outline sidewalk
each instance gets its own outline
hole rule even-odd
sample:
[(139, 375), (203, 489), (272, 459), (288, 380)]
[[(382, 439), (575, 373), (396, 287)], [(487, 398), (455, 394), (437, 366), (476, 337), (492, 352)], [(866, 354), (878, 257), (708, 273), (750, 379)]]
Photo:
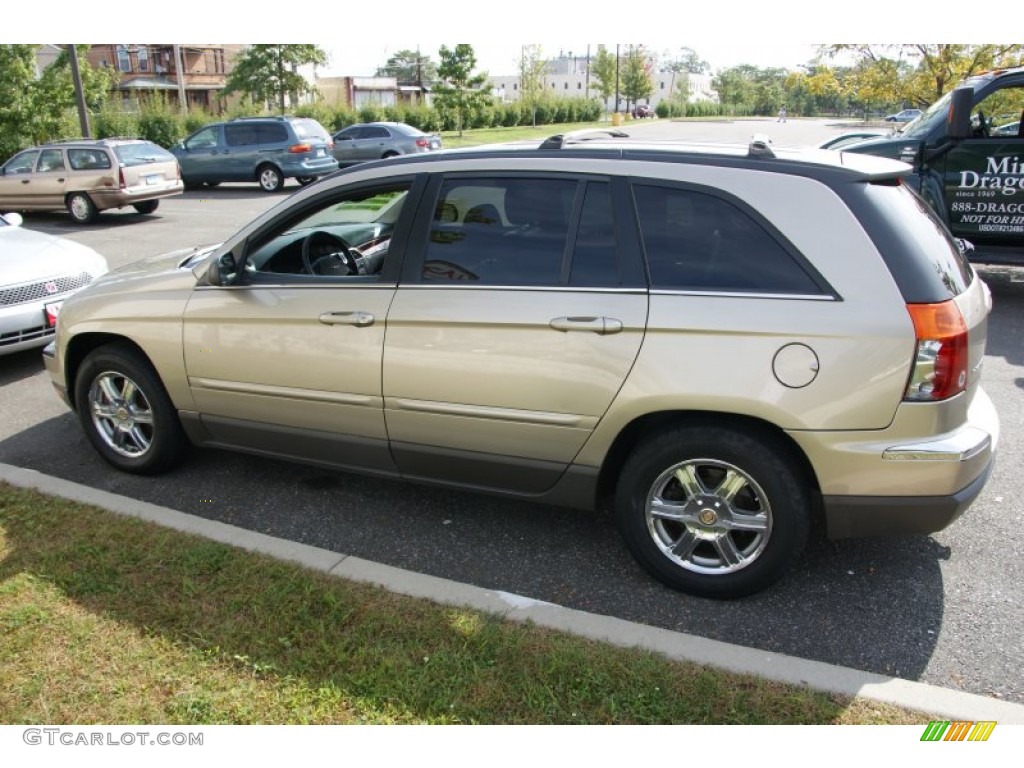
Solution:
[(509, 593), (486, 589), (408, 571), (262, 534), (44, 475), (38, 472), (0, 463), (0, 479), (14, 485), (102, 508), (119, 515), (133, 517), (237, 547), (267, 555), (350, 580), (378, 585), (397, 593), (495, 614), (512, 621), (523, 621), (623, 647), (639, 647), (676, 660), (717, 667), (735, 673), (755, 675), (778, 682), (805, 686), (824, 692), (871, 699), (956, 720), (1024, 724), (1024, 705), (944, 688), (730, 644), (571, 609)]

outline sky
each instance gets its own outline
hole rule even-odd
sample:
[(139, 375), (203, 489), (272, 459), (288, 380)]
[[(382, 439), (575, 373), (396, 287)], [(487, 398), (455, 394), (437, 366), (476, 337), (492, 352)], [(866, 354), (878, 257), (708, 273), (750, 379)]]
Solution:
[(724, 3), (635, 0), (624, 2), (588, 3), (545, 0), (388, 0), (378, 3), (298, 4), (289, 12), (285, 6), (250, 5), (251, 13), (240, 12), (239, 3), (204, 4), (198, 13), (194, 4), (157, 12), (143, 24), (138, 14), (83, 13), (73, 0), (48, 0), (46, 34), (57, 39), (41, 40), (36, 24), (7, 24), (0, 28), (0, 43), (110, 43), (124, 40), (205, 44), (268, 43), (314, 43), (325, 49), (332, 60), (323, 75), (371, 75), (397, 50), (418, 48), (436, 61), (441, 44), (471, 43), (477, 58), (477, 70), (494, 75), (514, 74), (522, 45), (538, 44), (547, 57), (563, 51), (585, 56), (587, 43), (615, 36), (660, 52), (692, 48), (714, 71), (742, 64), (793, 69), (811, 61), (819, 44), (864, 42), (879, 43), (940, 42), (1016, 42), (998, 36), (1018, 33), (1013, 24), (991, 29), (991, 15), (938, 12), (935, 5), (921, 0), (859, 0), (854, 4), (812, 2), (808, 0), (730, 0)]

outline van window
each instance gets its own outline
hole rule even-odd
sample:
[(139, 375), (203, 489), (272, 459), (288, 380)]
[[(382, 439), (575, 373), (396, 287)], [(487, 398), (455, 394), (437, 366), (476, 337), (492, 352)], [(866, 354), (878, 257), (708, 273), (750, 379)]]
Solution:
[(274, 144), (283, 143), (288, 141), (288, 133), (286, 127), (280, 123), (259, 123), (255, 127), (258, 143), (263, 144)]
[(228, 146), (248, 146), (257, 145), (259, 141), (257, 130), (257, 126), (249, 123), (233, 123), (225, 125), (224, 129), (225, 133), (225, 141)]

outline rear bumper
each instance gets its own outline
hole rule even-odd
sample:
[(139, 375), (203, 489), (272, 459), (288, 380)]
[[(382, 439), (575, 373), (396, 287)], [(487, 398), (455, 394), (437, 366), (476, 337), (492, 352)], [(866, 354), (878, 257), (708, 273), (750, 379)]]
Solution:
[(958, 492), (940, 496), (888, 496), (827, 496), (823, 497), (828, 537), (832, 539), (879, 536), (926, 534), (942, 530), (954, 522), (973, 502), (983, 489), (994, 462), (990, 460), (980, 476)]
[(979, 387), (969, 399), (966, 394), (942, 404), (903, 404), (889, 429), (871, 432), (790, 432), (810, 461), (818, 479), (830, 538), (932, 533), (948, 526), (966, 510), (982, 490), (994, 462), (1000, 431), (998, 416), (987, 394)]
[(142, 185), (118, 189), (106, 189), (90, 191), (90, 196), (98, 210), (104, 210), (122, 207), (152, 200), (174, 196), (182, 194), (184, 190), (184, 184), (179, 179), (155, 185)]

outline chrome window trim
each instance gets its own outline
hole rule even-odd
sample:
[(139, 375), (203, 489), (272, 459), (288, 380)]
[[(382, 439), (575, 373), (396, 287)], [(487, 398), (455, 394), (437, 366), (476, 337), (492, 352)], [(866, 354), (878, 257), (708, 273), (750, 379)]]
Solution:
[(417, 283), (406, 283), (399, 286), (403, 290), (458, 290), (540, 292), (593, 293), (608, 293), (646, 295), (649, 291), (644, 288), (611, 288), (570, 286), (566, 285), (548, 286), (499, 285), (495, 284), (466, 284), (460, 281), (454, 281), (446, 283), (433, 283), (429, 284)]
[(837, 296), (822, 294), (802, 294), (724, 291), (689, 289), (691, 290), (653, 289), (649, 292), (653, 296), (695, 296), (708, 297), (706, 296), (733, 298), (777, 299), (832, 302), (841, 301)]

